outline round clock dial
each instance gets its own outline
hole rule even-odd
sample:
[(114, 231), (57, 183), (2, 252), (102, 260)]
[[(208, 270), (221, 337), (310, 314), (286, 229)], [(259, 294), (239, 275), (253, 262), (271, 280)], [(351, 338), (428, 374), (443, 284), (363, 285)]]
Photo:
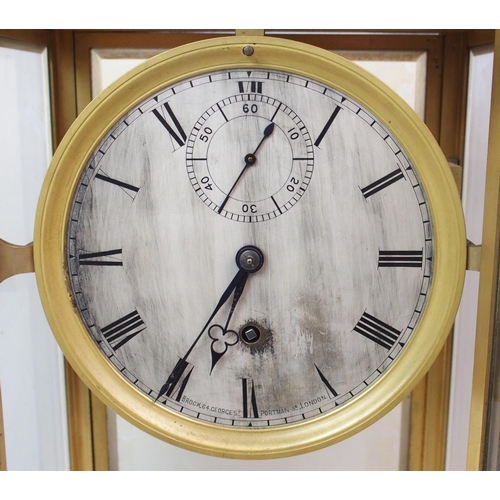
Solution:
[[(460, 237), (460, 221), (443, 237), (443, 216), (431, 205), (435, 197), (427, 171), (420, 171), (400, 134), (369, 107), (362, 91), (359, 97), (349, 91), (352, 67), (333, 59), (329, 64), (346, 65), (349, 74), (339, 86), (315, 72), (313, 60), (300, 71), (268, 62), (262, 66), (233, 41), (208, 43), (209, 48), (228, 43), (233, 49), (225, 68), (203, 64), (194, 72), (177, 71), (178, 77), (138, 94), (125, 110), (111, 96), (112, 118), (88, 148), (77, 174), (71, 176), (72, 194), (66, 202), (67, 220), (62, 231), (71, 292), (86, 352), (99, 366), (92, 374), (118, 409), (154, 434), (193, 449), (217, 454), (266, 456), (269, 439), (278, 439), (271, 456), (294, 453), (329, 443), (366, 424), (396, 402), (432, 360), (429, 353), (415, 366), (414, 357), (431, 350), (434, 356), (445, 335), (435, 340), (428, 322), (449, 324), (451, 312), (436, 320), (431, 312), (447, 265), (436, 243)], [(288, 42), (273, 42), (279, 49), (255, 45), (255, 53), (277, 50), (276, 62), (283, 57), (298, 61), (296, 48), (289, 54)], [(457, 303), (455, 291), (445, 302)], [(449, 191), (448, 177), (440, 185)], [(113, 394), (113, 384), (124, 397)]]
[[(342, 405), (376, 380), (388, 368), (411, 337), (425, 304), (432, 279), (433, 243), (432, 223), (423, 188), (405, 153), (388, 130), (354, 100), (319, 82), (283, 72), (236, 69), (201, 75), (159, 91), (125, 115), (96, 148), (77, 187), (68, 232), (68, 259), (77, 305), (97, 345), (127, 380), (157, 403), (194, 418), (230, 426), (268, 427), (308, 419)], [(238, 265), (237, 252), (249, 244), (258, 248), (266, 260), (259, 272), (246, 274)], [(254, 342), (244, 341), (242, 331), (253, 326)]]

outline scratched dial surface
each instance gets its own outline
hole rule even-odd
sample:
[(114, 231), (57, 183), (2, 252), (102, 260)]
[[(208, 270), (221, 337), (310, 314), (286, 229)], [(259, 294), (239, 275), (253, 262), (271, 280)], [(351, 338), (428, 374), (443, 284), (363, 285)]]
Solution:
[[(377, 380), (406, 347), (425, 307), (432, 276), (433, 248), (432, 224), (424, 190), (405, 152), (382, 124), (352, 99), (323, 84), (289, 73), (244, 69), (200, 75), (159, 91), (119, 120), (91, 156), (75, 193), (67, 236), (70, 277), (77, 307), (95, 343), (118, 372), (147, 397), (151, 405), (162, 405), (192, 418), (221, 425), (260, 428), (304, 421), (345, 404)], [(264, 263), (255, 273), (244, 270), (260, 256)], [(240, 255), (246, 246), (255, 253)]]

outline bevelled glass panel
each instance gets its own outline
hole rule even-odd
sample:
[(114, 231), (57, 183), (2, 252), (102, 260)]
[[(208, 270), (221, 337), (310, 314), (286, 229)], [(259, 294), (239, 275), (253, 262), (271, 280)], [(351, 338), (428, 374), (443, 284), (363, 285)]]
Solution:
[[(63, 356), (46, 321), (36, 285), (34, 272), (9, 278), (0, 284), (0, 370), (7, 465), (7, 470), (69, 470), (69, 461)], [(0, 238), (21, 246), (32, 241), (37, 200), (52, 153), (47, 51), (43, 48), (6, 44), (0, 40), (0, 211)]]
[[(475, 48), (470, 53), (468, 92), (462, 189), (462, 201), (466, 223), (467, 239), (475, 244), (481, 244), (482, 233), (487, 154), (491, 100), (493, 57), (493, 45), (488, 45)], [(473, 369), (479, 283), (479, 273), (467, 270), (461, 303), (455, 324), (450, 394), (450, 403), (448, 429), (448, 441), (446, 459), (446, 470), (466, 470)]]

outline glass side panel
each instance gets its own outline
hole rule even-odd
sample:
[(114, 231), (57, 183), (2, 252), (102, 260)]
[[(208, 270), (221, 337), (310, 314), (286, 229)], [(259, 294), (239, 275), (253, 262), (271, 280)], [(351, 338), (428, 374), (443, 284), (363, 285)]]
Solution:
[[(350, 438), (333, 446), (302, 456), (266, 461), (267, 470), (406, 470), (408, 450), (409, 398), (370, 427)], [(108, 410), (109, 441), (111, 469), (125, 470), (262, 470), (262, 461), (237, 461), (204, 456), (180, 449), (151, 437)], [(423, 118), (424, 114), (426, 67), (426, 52), (392, 52), (345, 51), (339, 54), (356, 62), (382, 80), (397, 93)], [(92, 72), (92, 91), (94, 97), (116, 79), (149, 57), (161, 52), (160, 50), (146, 52), (141, 49), (93, 49), (91, 54)], [(359, 449), (365, 450), (361, 455)]]
[(144, 61), (164, 51), (163, 49), (92, 49), (91, 54), (92, 96), (93, 98), (118, 78)]
[[(473, 49), (470, 54), (468, 97), (463, 174), (463, 185), (462, 200), (466, 225), (467, 238), (474, 244), (481, 244), (483, 220), (484, 197), (491, 97), (493, 61), (493, 46), (484, 46)], [(446, 470), (466, 470), (473, 367), (479, 281), (479, 272), (467, 271), (461, 303), (455, 324), (451, 379), (450, 402), (448, 429), (448, 442), (446, 460)]]
[[(500, 281), (500, 275), (497, 279), (497, 289), (495, 326), (493, 336), (490, 382), (489, 405), (489, 412), (487, 424), (487, 434), (485, 446), (485, 466), (486, 470), (495, 471), (500, 471), (500, 289), (499, 285)], [(500, 82), (495, 80), (494, 92), (496, 92)], [(496, 128), (496, 137), (492, 137), (492, 141), (498, 140), (498, 128)], [(500, 109), (494, 109), (492, 113), (499, 113)], [(498, 43), (496, 46), (496, 54), (498, 57)]]
[[(337, 54), (355, 62), (372, 73), (391, 88), (411, 106), (423, 120), (424, 116), (426, 67), (426, 52), (418, 51), (336, 51)], [(115, 80), (147, 59), (164, 51), (160, 49), (92, 49), (91, 54), (92, 76), (92, 92), (93, 98)]]
[(425, 100), (426, 66), (427, 56), (426, 52), (418, 51), (338, 51), (336, 53), (358, 64), (365, 69), (373, 74), (398, 94), (418, 115), (421, 119), (425, 118), (424, 114), (425, 110)]
[[(500, 319), (497, 305), (497, 313), (495, 333), (493, 344), (493, 349), (491, 375), (491, 382), (489, 402), (489, 413), (488, 418), (486, 444), (485, 448), (486, 452), (485, 469), (491, 471), (500, 471), (500, 346), (499, 331)], [(497, 296), (497, 304), (500, 298)]]
[[(0, 370), (7, 463), (7, 470), (69, 470), (69, 463), (63, 358), (43, 313), (35, 281), (35, 274), (13, 276), (0, 284)], [(4, 44), (0, 41), (0, 212), (0, 238), (13, 243), (23, 245), (32, 241), (37, 200), (52, 152), (50, 136), (50, 112), (47, 58), (46, 50), (28, 49), (25, 45), (17, 47)]]

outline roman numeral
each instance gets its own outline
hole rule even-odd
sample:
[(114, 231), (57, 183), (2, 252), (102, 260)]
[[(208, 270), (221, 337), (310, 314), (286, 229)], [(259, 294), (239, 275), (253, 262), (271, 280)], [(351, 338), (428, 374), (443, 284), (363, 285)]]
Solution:
[(254, 384), (252, 379), (243, 378), (242, 381), (243, 408), (243, 418), (258, 418), (258, 411), (255, 392)]
[(157, 400), (164, 395), (173, 398), (180, 403), (181, 399), (190, 377), (194, 366), (189, 363), (184, 359), (179, 359), (174, 369), (167, 379), (166, 383), (162, 386), (156, 399)]
[(379, 250), (379, 254), (378, 267), (409, 267), (422, 268), (423, 260), (423, 251), (421, 250), (402, 251), (394, 250)]
[[(167, 118), (164, 113), (160, 113), (161, 107), (154, 109), (153, 112), (162, 125), (166, 128), (169, 133), (171, 138), (177, 143), (178, 147), (183, 147), (187, 139), (187, 137), (180, 123), (167, 102), (163, 104), (168, 116), (173, 123), (173, 127), (167, 122)], [(176, 148), (174, 143), (174, 145), (174, 151)]]
[(397, 330), (384, 322), (365, 312), (363, 314), (353, 330), (383, 347), (387, 349), (392, 348), (401, 332)]
[(314, 144), (318, 148), (324, 137), (330, 128), (334, 120), (337, 116), (341, 108), (337, 106), (330, 117), (314, 143)]
[(399, 167), (397, 169), (385, 176), (371, 184), (360, 190), (365, 198), (365, 199), (384, 189), (394, 183), (401, 179), (404, 179), (404, 175)]
[(126, 183), (113, 178), (102, 172), (96, 174), (95, 178), (106, 182), (119, 187), (128, 195), (134, 199), (140, 188)]
[(146, 328), (138, 312), (135, 309), (134, 311), (106, 326), (101, 329), (103, 336), (115, 351), (124, 345), (140, 333)]
[(262, 88), (263, 82), (257, 81), (238, 81), (238, 88), (240, 93), (262, 93)]
[(337, 397), (339, 395), (338, 394), (333, 388), (329, 382), (320, 370), (316, 364), (314, 364), (320, 378), (328, 390), (333, 396), (333, 397)]
[(80, 265), (93, 266), (122, 266), (123, 264), (121, 258), (122, 253), (122, 249), (117, 249), (113, 250), (99, 252), (87, 253), (80, 253), (79, 257), (78, 257)]

